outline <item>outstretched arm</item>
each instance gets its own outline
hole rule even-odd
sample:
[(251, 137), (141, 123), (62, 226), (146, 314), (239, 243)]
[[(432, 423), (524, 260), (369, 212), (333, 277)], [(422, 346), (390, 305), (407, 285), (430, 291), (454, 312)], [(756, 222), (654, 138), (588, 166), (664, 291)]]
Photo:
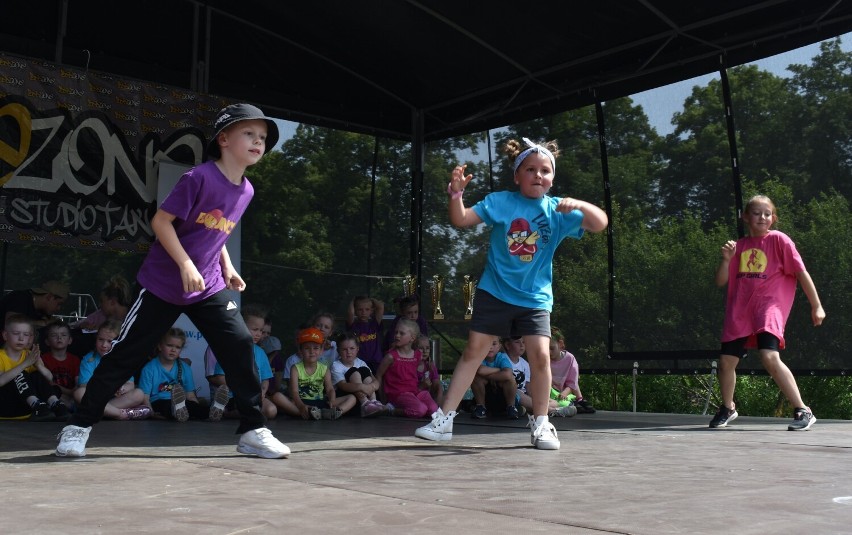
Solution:
[(481, 218), (471, 209), (465, 207), (462, 197), (462, 193), (472, 179), (472, 174), (464, 175), (466, 164), (454, 168), (451, 175), (451, 180), (448, 186), (448, 193), (449, 197), (448, 210), (449, 220), (454, 226), (462, 228), (476, 225), (482, 222)]
[(812, 279), (807, 271), (803, 271), (796, 274), (798, 281), (807, 297), (811, 305), (812, 309), (811, 315), (814, 326), (818, 326), (822, 324), (826, 314), (822, 307), (820, 299)]
[(715, 279), (717, 286), (721, 287), (728, 283), (729, 275), (729, 264), (735, 254), (736, 248), (736, 242), (732, 240), (728, 240), (722, 247), (721, 251), (722, 259), (717, 269)]
[(583, 214), (582, 228), (590, 232), (599, 232), (605, 229), (608, 224), (608, 218), (605, 211), (594, 205), (585, 201), (566, 197), (561, 199), (556, 208), (557, 212), (568, 213), (574, 210), (580, 210)]

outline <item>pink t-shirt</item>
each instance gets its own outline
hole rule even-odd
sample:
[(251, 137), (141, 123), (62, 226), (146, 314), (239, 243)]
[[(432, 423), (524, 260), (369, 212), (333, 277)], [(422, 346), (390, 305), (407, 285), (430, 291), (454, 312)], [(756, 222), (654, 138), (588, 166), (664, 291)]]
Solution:
[(761, 237), (744, 237), (737, 241), (735, 254), (730, 263), (725, 317), (721, 340), (725, 342), (748, 337), (746, 348), (756, 347), (756, 333), (768, 332), (779, 338), (781, 348), (785, 348), (784, 330), (792, 305), (797, 284), (796, 274), (807, 270), (791, 239), (784, 233), (774, 230)]
[(569, 351), (561, 351), (562, 358), (559, 360), (551, 360), (550, 363), (552, 375), (552, 383), (557, 386), (560, 391), (569, 386), (575, 392), (579, 391), (578, 384), (579, 368), (575, 357)]
[(382, 379), (382, 384), (388, 400), (395, 403), (398, 396), (404, 392), (408, 392), (416, 394), (419, 392), (419, 385), (417, 367), (422, 358), (421, 350), (414, 350), (413, 354), (409, 358), (402, 357), (396, 349), (392, 349), (387, 353), (392, 357), (394, 362), (387, 368)]

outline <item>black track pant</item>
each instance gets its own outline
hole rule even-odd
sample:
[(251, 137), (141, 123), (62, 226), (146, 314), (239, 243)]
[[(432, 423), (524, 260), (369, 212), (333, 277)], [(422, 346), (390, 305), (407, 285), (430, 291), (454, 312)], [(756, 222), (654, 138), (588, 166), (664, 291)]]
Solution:
[(162, 300), (143, 288), (130, 309), (111, 351), (104, 356), (87, 385), (86, 393), (69, 423), (77, 426), (88, 427), (98, 422), (102, 417), (104, 408), (118, 388), (145, 365), (163, 336), (173, 326), (181, 313), (185, 313), (206, 339), (226, 375), (229, 388), (233, 393), (240, 416), (239, 434), (265, 426), (266, 421), (260, 409), (261, 399), (261, 386), (254, 363), (253, 340), (235, 303), (228, 298), (224, 290), (200, 302), (188, 305), (175, 305)]

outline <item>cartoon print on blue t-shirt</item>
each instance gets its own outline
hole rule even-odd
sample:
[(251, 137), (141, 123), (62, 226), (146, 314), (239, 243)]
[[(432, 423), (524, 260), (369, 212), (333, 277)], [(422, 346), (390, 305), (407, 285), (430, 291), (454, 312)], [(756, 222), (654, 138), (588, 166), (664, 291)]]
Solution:
[(540, 236), (538, 231), (531, 231), (530, 225), (528, 221), (521, 218), (513, 220), (507, 233), (508, 241), (508, 250), (511, 255), (516, 256), (523, 262), (531, 262), (538, 249), (536, 242)]

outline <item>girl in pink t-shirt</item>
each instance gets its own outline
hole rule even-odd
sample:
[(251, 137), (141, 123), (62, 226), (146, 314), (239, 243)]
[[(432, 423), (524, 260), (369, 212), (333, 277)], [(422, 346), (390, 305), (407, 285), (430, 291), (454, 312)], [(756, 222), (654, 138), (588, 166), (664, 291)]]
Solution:
[(811, 304), (813, 325), (820, 326), (825, 316), (817, 291), (792, 240), (785, 234), (770, 228), (778, 220), (774, 203), (766, 196), (758, 195), (748, 200), (742, 217), (748, 229), (749, 236), (725, 243), (721, 249), (722, 260), (717, 270), (716, 281), (718, 286), (728, 285), (725, 316), (718, 373), (722, 402), (717, 413), (710, 423), (710, 428), (723, 428), (738, 416), (733, 400), (736, 381), (736, 367), (749, 348), (757, 348), (763, 365), (794, 408), (794, 419), (787, 430), (808, 430), (817, 420), (802, 400), (794, 377), (789, 369), (780, 359), (780, 349), (785, 349), (784, 328), (792, 306), (798, 281)]
[(393, 406), (392, 413), (396, 415), (402, 415), (413, 418), (420, 418), (433, 414), (439, 407), (428, 391), (419, 389), (418, 366), (422, 360), (422, 355), (420, 349), (415, 349), (418, 336), (420, 332), (417, 323), (408, 319), (401, 319), (397, 324), (393, 346), (384, 357), (378, 369), (376, 376), (383, 388), (389, 406)]

